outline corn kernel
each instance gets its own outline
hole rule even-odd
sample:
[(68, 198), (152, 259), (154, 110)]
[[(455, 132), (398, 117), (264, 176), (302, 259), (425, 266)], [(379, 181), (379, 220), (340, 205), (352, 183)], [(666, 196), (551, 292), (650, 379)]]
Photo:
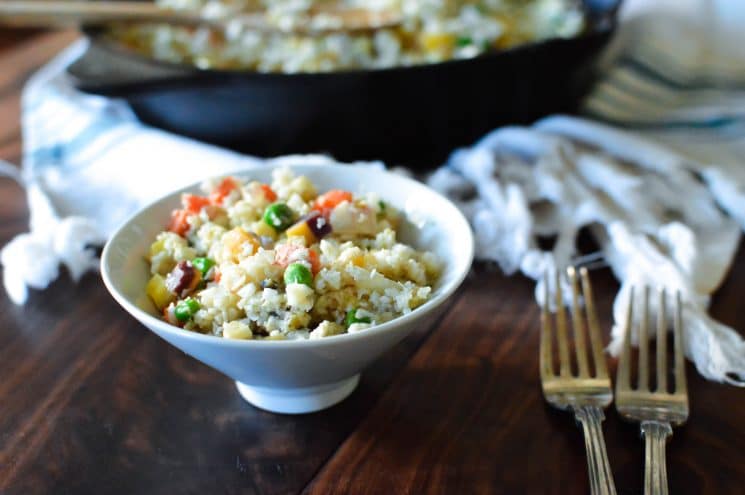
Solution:
[(252, 224), (252, 228), (253, 232), (260, 236), (265, 237), (269, 237), (273, 239), (277, 239), (277, 233), (274, 228), (273, 228), (264, 222), (260, 221)]
[(310, 246), (318, 241), (306, 221), (302, 221), (298, 222), (287, 229), (286, 233), (288, 237), (301, 237), (305, 238), (305, 242), (306, 246)]
[(448, 33), (423, 33), (420, 38), (422, 45), (426, 51), (438, 54), (442, 56), (448, 56), (451, 54), (455, 44), (456, 39), (455, 35)]
[(232, 322), (225, 323), (223, 327), (223, 337), (231, 339), (251, 339), (253, 336), (252, 332), (250, 328), (246, 323), (239, 321), (230, 321)]
[[(255, 238), (240, 227), (236, 227), (223, 235), (222, 240), (224, 251), (225, 254), (237, 261), (240, 258), (251, 255), (256, 253), (260, 247), (259, 243)], [(246, 246), (251, 246), (250, 252), (246, 252)]]
[(150, 260), (159, 253), (163, 251), (165, 248), (165, 243), (164, 239), (159, 239), (152, 243), (149, 250), (149, 258)]
[(341, 252), (337, 258), (336, 263), (340, 266), (344, 266), (350, 263), (356, 266), (363, 266), (364, 262), (364, 253), (359, 247), (353, 246), (355, 247), (348, 248)]
[(304, 201), (309, 201), (313, 199), (317, 196), (317, 192), (315, 187), (309, 178), (305, 176), (299, 176), (294, 179), (291, 184), (294, 190), (301, 196)]
[(159, 311), (166, 307), (175, 299), (175, 295), (170, 292), (166, 287), (164, 278), (158, 274), (154, 274), (146, 285), (146, 292), (153, 302)]

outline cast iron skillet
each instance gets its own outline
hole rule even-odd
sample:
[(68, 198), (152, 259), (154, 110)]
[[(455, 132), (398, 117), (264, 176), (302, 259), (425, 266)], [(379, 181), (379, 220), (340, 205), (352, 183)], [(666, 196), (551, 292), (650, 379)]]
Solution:
[(388, 163), (423, 168), (438, 167), (455, 148), (468, 145), (499, 125), (528, 123), (553, 112), (572, 112), (595, 80), (594, 61), (613, 33), (619, 0), (583, 0), (591, 23), (586, 33), (573, 39), (554, 39), (468, 59), (421, 66), (311, 74), (265, 74), (253, 72), (205, 70), (155, 61), (127, 51), (103, 38), (100, 31), (86, 30), (91, 42), (89, 50), (68, 69), (77, 87), (82, 91), (126, 99), (141, 121), (173, 132), (259, 156), (270, 156), (289, 153), (325, 152), (340, 160), (381, 159)]

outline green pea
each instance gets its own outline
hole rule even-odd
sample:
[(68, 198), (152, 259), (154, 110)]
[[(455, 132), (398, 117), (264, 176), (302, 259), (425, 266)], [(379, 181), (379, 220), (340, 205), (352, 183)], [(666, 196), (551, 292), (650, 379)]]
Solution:
[(203, 257), (197, 257), (192, 260), (192, 265), (200, 271), (203, 277), (205, 277), (211, 268), (215, 265), (215, 261), (209, 258)]
[(357, 318), (357, 308), (352, 309), (347, 312), (345, 321), (347, 327), (355, 323), (371, 323), (371, 319), (368, 317)]
[(266, 208), (263, 218), (264, 222), (279, 231), (283, 231), (292, 225), (294, 221), (294, 213), (290, 207), (283, 203), (274, 203)]
[(180, 322), (184, 322), (188, 320), (200, 309), (200, 305), (194, 298), (189, 298), (179, 301), (176, 305), (174, 311), (175, 316)]
[(297, 283), (304, 284), (312, 288), (313, 276), (310, 270), (304, 264), (298, 263), (293, 263), (287, 267), (284, 273), (284, 278), (285, 284)]
[(380, 219), (386, 216), (386, 205), (384, 201), (380, 200), (378, 201), (379, 211), (376, 218)]
[(467, 46), (473, 44), (473, 40), (469, 37), (464, 36), (458, 38), (455, 43), (457, 47), (462, 47)]

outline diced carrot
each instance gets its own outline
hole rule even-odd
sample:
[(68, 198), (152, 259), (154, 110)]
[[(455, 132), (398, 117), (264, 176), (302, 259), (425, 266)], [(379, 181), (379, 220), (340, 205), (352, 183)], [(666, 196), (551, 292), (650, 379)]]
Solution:
[(228, 196), (232, 191), (238, 187), (238, 185), (235, 180), (231, 177), (225, 177), (212, 192), (209, 198), (213, 204), (222, 204), (224, 198)]
[(330, 190), (317, 198), (312, 209), (324, 212), (329, 211), (344, 201), (352, 202), (353, 196), (351, 192), (342, 190)]
[(313, 249), (308, 249), (308, 257), (311, 264), (312, 271), (314, 276), (319, 272), (321, 268), (321, 264), (319, 256)]
[(184, 208), (188, 213), (197, 214), (201, 211), (202, 208), (211, 205), (210, 199), (206, 197), (189, 194), (182, 194), (182, 203)]
[(190, 228), (190, 226), (187, 220), (189, 213), (185, 210), (174, 210), (172, 213), (171, 220), (169, 225), (168, 230), (173, 232), (183, 237), (186, 235)]
[(260, 187), (266, 198), (269, 202), (274, 202), (278, 198), (277, 194), (273, 191), (269, 185), (265, 184), (260, 184)]
[(216, 268), (213, 277), (213, 279), (215, 283), (219, 283), (221, 279), (221, 272), (218, 270)]

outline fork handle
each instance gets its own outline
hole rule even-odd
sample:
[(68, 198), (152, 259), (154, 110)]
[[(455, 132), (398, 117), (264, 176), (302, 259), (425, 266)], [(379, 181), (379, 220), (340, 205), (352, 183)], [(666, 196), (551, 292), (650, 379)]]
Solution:
[(615, 486), (607, 455), (606, 447), (601, 426), (604, 416), (603, 410), (596, 406), (579, 406), (574, 409), (576, 419), (582, 424), (584, 433), (591, 490), (591, 495), (616, 495)]
[(667, 495), (668, 491), (666, 462), (666, 442), (668, 437), (672, 435), (672, 429), (669, 423), (656, 421), (645, 421), (641, 423), (641, 431), (645, 440), (645, 466), (644, 489), (645, 495)]

